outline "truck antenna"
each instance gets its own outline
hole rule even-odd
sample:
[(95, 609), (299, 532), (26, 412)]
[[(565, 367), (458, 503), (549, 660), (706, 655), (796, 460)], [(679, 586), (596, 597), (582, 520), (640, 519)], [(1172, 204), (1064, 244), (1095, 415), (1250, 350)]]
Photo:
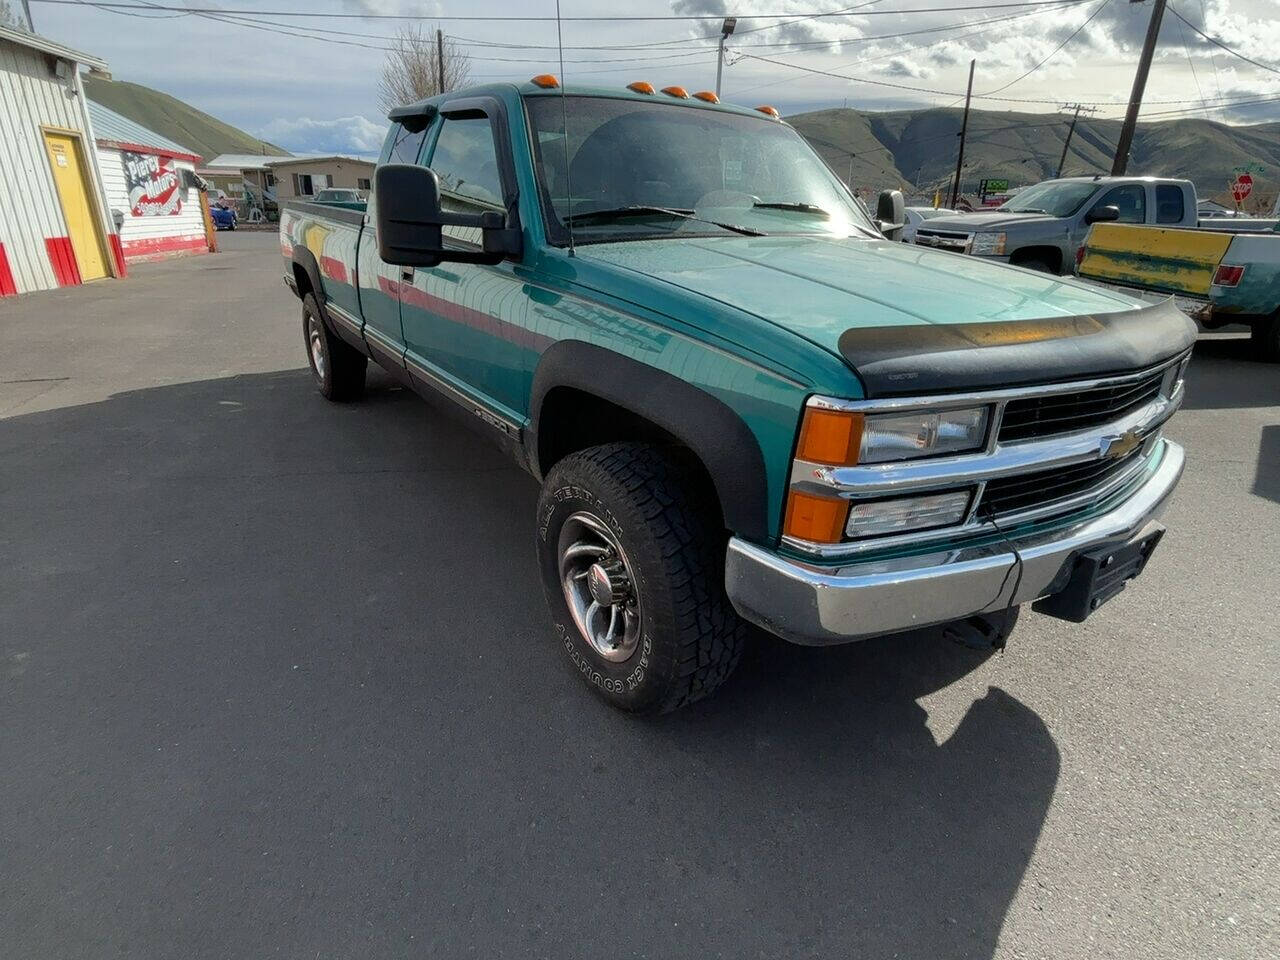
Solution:
[(575, 256), (572, 201), (573, 197), (570, 160), (569, 155), (569, 135), (567, 119), (567, 103), (564, 84), (565, 79), (562, 34), (562, 25), (560, 9), (560, 0), (556, 0), (556, 15), (557, 35), (562, 113), (562, 132), (567, 198), (567, 215), (565, 219), (568, 230), (568, 256), (571, 258)]

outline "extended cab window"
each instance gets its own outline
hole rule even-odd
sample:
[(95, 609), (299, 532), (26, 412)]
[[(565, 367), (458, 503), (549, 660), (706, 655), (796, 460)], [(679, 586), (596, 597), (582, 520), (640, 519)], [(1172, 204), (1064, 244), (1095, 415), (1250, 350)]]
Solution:
[(1157, 222), (1162, 224), (1173, 223), (1179, 223), (1183, 220), (1185, 213), (1183, 191), (1180, 186), (1168, 184), (1161, 184), (1156, 186), (1155, 191), (1157, 210)]
[(427, 131), (425, 127), (416, 131), (411, 131), (398, 124), (394, 128), (394, 133), (391, 147), (384, 162), (391, 163), (414, 164), (418, 163), (418, 156)]
[(1143, 223), (1145, 219), (1145, 187), (1139, 183), (1114, 188), (1105, 193), (1094, 205), (1092, 209), (1096, 210), (1106, 206), (1116, 206), (1119, 211), (1118, 223)]
[[(445, 117), (428, 166), (439, 176), (442, 209), (450, 212), (477, 213), (489, 210), (504, 211), (503, 195), (496, 148), (489, 119), (483, 116), (458, 118)], [(444, 236), (470, 243), (481, 243), (481, 233), (477, 228), (443, 227)]]

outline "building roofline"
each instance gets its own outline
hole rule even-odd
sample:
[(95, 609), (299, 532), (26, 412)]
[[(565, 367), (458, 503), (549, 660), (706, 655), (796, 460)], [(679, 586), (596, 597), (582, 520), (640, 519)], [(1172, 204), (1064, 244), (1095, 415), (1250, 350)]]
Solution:
[(55, 42), (39, 35), (0, 25), (0, 39), (4, 40), (99, 70), (106, 71), (109, 67), (106, 61), (93, 55), (82, 52)]
[(376, 165), (376, 159), (339, 154), (330, 155), (304, 156), (277, 157), (269, 159), (267, 166), (272, 167), (296, 163), (339, 161)]

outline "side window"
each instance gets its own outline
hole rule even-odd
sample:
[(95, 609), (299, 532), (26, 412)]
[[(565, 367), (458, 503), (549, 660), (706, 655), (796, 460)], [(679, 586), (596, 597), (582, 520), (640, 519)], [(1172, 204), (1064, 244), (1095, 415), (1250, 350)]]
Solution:
[(418, 156), (428, 128), (424, 128), (415, 132), (410, 131), (398, 124), (394, 128), (394, 134), (389, 152), (384, 162), (393, 163), (414, 164), (418, 162)]
[(1170, 223), (1178, 223), (1183, 220), (1185, 212), (1183, 191), (1181, 187), (1169, 184), (1158, 184), (1155, 189), (1157, 212), (1157, 223), (1165, 224)]
[(1119, 210), (1119, 223), (1143, 223), (1145, 219), (1145, 187), (1139, 183), (1113, 188), (1094, 204), (1093, 209), (1109, 206), (1116, 206)]

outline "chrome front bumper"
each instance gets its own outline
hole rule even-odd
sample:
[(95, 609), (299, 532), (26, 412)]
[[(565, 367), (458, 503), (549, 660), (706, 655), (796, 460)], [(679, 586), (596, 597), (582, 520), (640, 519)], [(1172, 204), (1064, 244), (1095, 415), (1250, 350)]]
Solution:
[(1016, 575), (1014, 554), (1004, 541), (932, 551), (928, 554), (885, 560), (869, 559), (837, 566), (821, 566), (788, 559), (734, 537), (729, 543), (726, 560), (726, 591), (736, 610), (746, 619), (790, 641), (807, 645), (828, 645), (945, 623), (1027, 602), (1062, 590), (1077, 556), (1083, 551), (1124, 544), (1161, 529), (1157, 521), (1182, 474), (1185, 458), (1181, 446), (1163, 439), (1162, 456), (1148, 479), (1129, 496), (1104, 514), (1071, 525), (1033, 532), (1012, 538), (1025, 564), (1020, 580)]

